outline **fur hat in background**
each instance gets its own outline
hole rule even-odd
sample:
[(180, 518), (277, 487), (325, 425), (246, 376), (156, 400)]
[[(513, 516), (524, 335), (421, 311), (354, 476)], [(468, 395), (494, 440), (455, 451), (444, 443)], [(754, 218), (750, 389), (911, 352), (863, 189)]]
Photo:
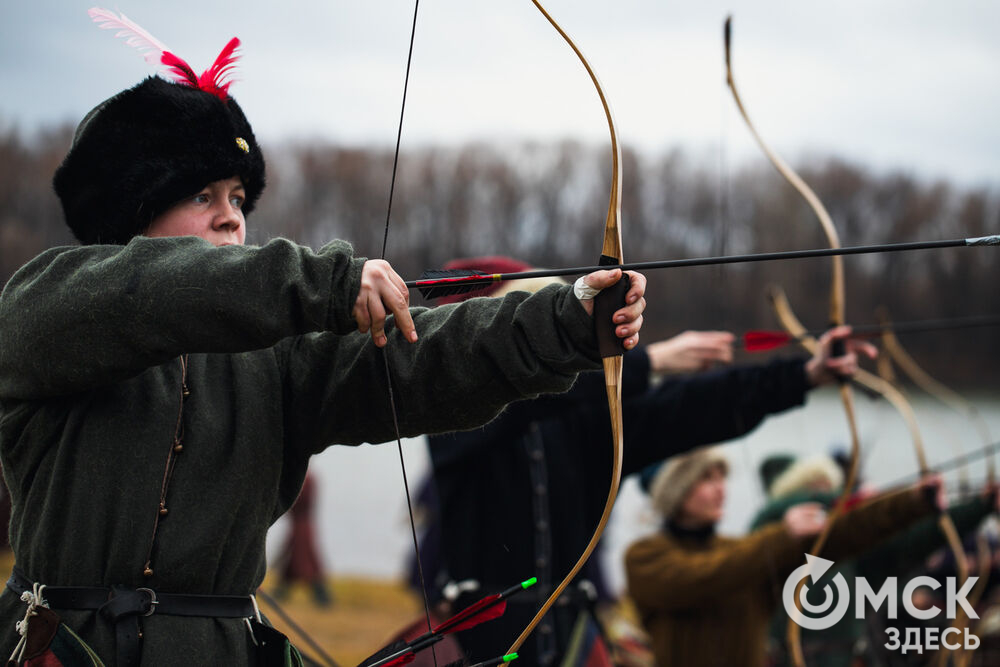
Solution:
[(728, 474), (729, 468), (728, 462), (719, 446), (699, 448), (681, 456), (673, 457), (660, 467), (650, 486), (650, 494), (653, 507), (665, 518), (673, 518), (687, 495), (699, 479), (711, 468), (720, 467), (724, 474)]
[(833, 491), (838, 489), (844, 484), (844, 476), (841, 468), (831, 457), (824, 455), (817, 455), (794, 462), (775, 478), (769, 489), (770, 498), (778, 499), (797, 492), (808, 491)]
[(225, 81), (233, 69), (240, 40), (233, 38), (210, 69), (198, 77), (189, 66), (135, 24), (106, 10), (91, 10), (91, 16), (105, 28), (120, 29), (119, 36), (130, 37), (129, 45), (153, 50), (160, 63), (170, 67), (179, 84), (153, 76), (101, 103), (85, 117), (77, 129), (71, 149), (55, 174), (53, 184), (63, 206), (66, 222), (81, 243), (125, 244), (148, 227), (152, 220), (185, 197), (193, 195), (213, 181), (240, 176), (246, 192), (243, 214), (251, 212), (265, 185), (265, 163), (244, 111), (228, 94), (229, 83)]
[(765, 458), (761, 463), (759, 467), (759, 474), (765, 493), (770, 494), (774, 481), (795, 462), (795, 457), (790, 454), (772, 454)]

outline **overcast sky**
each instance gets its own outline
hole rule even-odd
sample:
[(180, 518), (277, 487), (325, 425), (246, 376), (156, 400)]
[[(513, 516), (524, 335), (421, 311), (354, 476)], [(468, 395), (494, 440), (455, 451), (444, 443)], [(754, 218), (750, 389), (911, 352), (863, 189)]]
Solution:
[[(899, 168), (926, 178), (946, 178), (965, 184), (1000, 184), (1000, 39), (1000, 3), (990, 0), (850, 0), (831, 2), (760, 0), (752, 2), (641, 0), (549, 0), (547, 7), (589, 57), (611, 100), (623, 143), (653, 152), (674, 146), (709, 152), (732, 166), (758, 154), (736, 112), (724, 82), (722, 26), (727, 13), (734, 16), (734, 68), (743, 98), (763, 137), (793, 163), (807, 155), (833, 153), (882, 171)], [(232, 88), (264, 145), (318, 136), (339, 142), (391, 144), (395, 138), (413, 5), (410, 0), (209, 3), (184, 0), (154, 3), (125, 0), (109, 5), (143, 26), (199, 71), (208, 67), (231, 36), (244, 40), (240, 79)], [(606, 126), (595, 91), (570, 50), (528, 0), (422, 0), (403, 136), (404, 146), (463, 141), (576, 138), (589, 142), (606, 141)], [(36, 0), (6, 3), (0, 31), (0, 125), (32, 131), (42, 124), (79, 120), (94, 104), (152, 72), (138, 53), (93, 24), (85, 12), (94, 0)]]

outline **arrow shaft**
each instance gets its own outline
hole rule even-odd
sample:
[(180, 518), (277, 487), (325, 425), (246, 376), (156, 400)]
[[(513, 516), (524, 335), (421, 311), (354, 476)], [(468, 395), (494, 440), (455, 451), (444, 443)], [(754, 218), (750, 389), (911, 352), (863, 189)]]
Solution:
[(521, 272), (486, 274), (441, 278), (410, 280), (405, 283), (408, 288), (423, 288), (448, 285), (488, 284), (494, 282), (543, 277), (581, 275), (595, 271), (616, 268), (639, 271), (654, 269), (674, 268), (787, 260), (823, 257), (899, 252), (957, 247), (966, 247), (986, 245), (1000, 245), (1000, 234), (986, 237), (869, 245), (771, 252), (765, 253), (678, 259), (605, 265), (580, 266), (557, 269), (540, 269)]
[[(937, 331), (1000, 326), (1000, 315), (981, 315), (956, 318), (919, 320), (904, 322), (895, 322), (890, 325), (876, 324), (866, 324), (852, 325), (852, 332), (850, 338), (855, 339), (877, 337), (887, 331), (897, 334), (906, 333), (919, 333)], [(808, 338), (817, 338), (823, 334), (824, 330), (814, 330), (797, 336), (783, 331), (747, 331), (736, 344), (750, 351), (765, 351)]]
[[(943, 473), (987, 457), (992, 455), (996, 452), (1000, 451), (1000, 441), (977, 449), (969, 453), (949, 459), (930, 467), (935, 473)], [(883, 486), (886, 488), (895, 488), (915, 481), (922, 477), (920, 473), (906, 475), (895, 480)]]

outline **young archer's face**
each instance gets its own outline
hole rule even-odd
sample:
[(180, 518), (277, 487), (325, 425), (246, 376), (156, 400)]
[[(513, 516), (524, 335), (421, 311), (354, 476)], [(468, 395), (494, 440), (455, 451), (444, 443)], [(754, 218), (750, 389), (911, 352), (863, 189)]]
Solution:
[(237, 177), (210, 183), (195, 195), (185, 198), (154, 219), (143, 235), (151, 237), (198, 236), (217, 246), (232, 245), (242, 245), (245, 240), (246, 225), (242, 207), (246, 196), (242, 181)]
[(727, 472), (720, 466), (711, 466), (693, 486), (682, 503), (678, 517), (689, 524), (703, 525), (716, 524), (722, 517), (726, 494), (726, 484)]

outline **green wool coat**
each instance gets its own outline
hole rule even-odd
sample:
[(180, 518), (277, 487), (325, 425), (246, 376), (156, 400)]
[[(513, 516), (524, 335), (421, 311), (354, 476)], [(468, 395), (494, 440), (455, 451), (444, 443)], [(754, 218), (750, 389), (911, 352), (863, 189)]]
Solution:
[[(49, 250), (26, 265), (10, 281), (0, 297), (0, 458), (13, 503), (10, 536), (17, 563), (29, 579), (50, 585), (149, 587), (160, 592), (247, 595), (264, 580), (266, 530), (293, 502), (301, 486), (309, 457), (332, 444), (376, 443), (394, 439), (381, 353), (351, 319), (363, 263), (346, 243), (334, 242), (316, 252), (280, 238), (260, 247), (215, 247), (196, 237), (155, 239), (138, 237), (125, 246), (66, 247)], [(502, 299), (473, 299), (455, 306), (412, 310), (420, 340), (412, 346), (392, 331), (387, 348), (403, 436), (475, 427), (488, 421), (512, 400), (569, 389), (578, 372), (600, 366), (590, 319), (568, 287), (550, 287), (532, 295), (518, 291)], [(156, 614), (142, 619), (143, 665), (242, 664), (250, 663), (248, 627), (239, 619), (183, 618)], [(55, 610), (109, 664), (114, 664), (114, 629), (94, 612)], [(144, 576), (166, 465), (182, 403), (180, 355), (189, 354), (187, 382), (191, 395), (183, 401), (183, 438), (151, 554), (152, 576)], [(16, 642), (15, 622), (24, 615), (25, 604), (5, 588), (0, 598), (0, 658), (6, 659)]]

